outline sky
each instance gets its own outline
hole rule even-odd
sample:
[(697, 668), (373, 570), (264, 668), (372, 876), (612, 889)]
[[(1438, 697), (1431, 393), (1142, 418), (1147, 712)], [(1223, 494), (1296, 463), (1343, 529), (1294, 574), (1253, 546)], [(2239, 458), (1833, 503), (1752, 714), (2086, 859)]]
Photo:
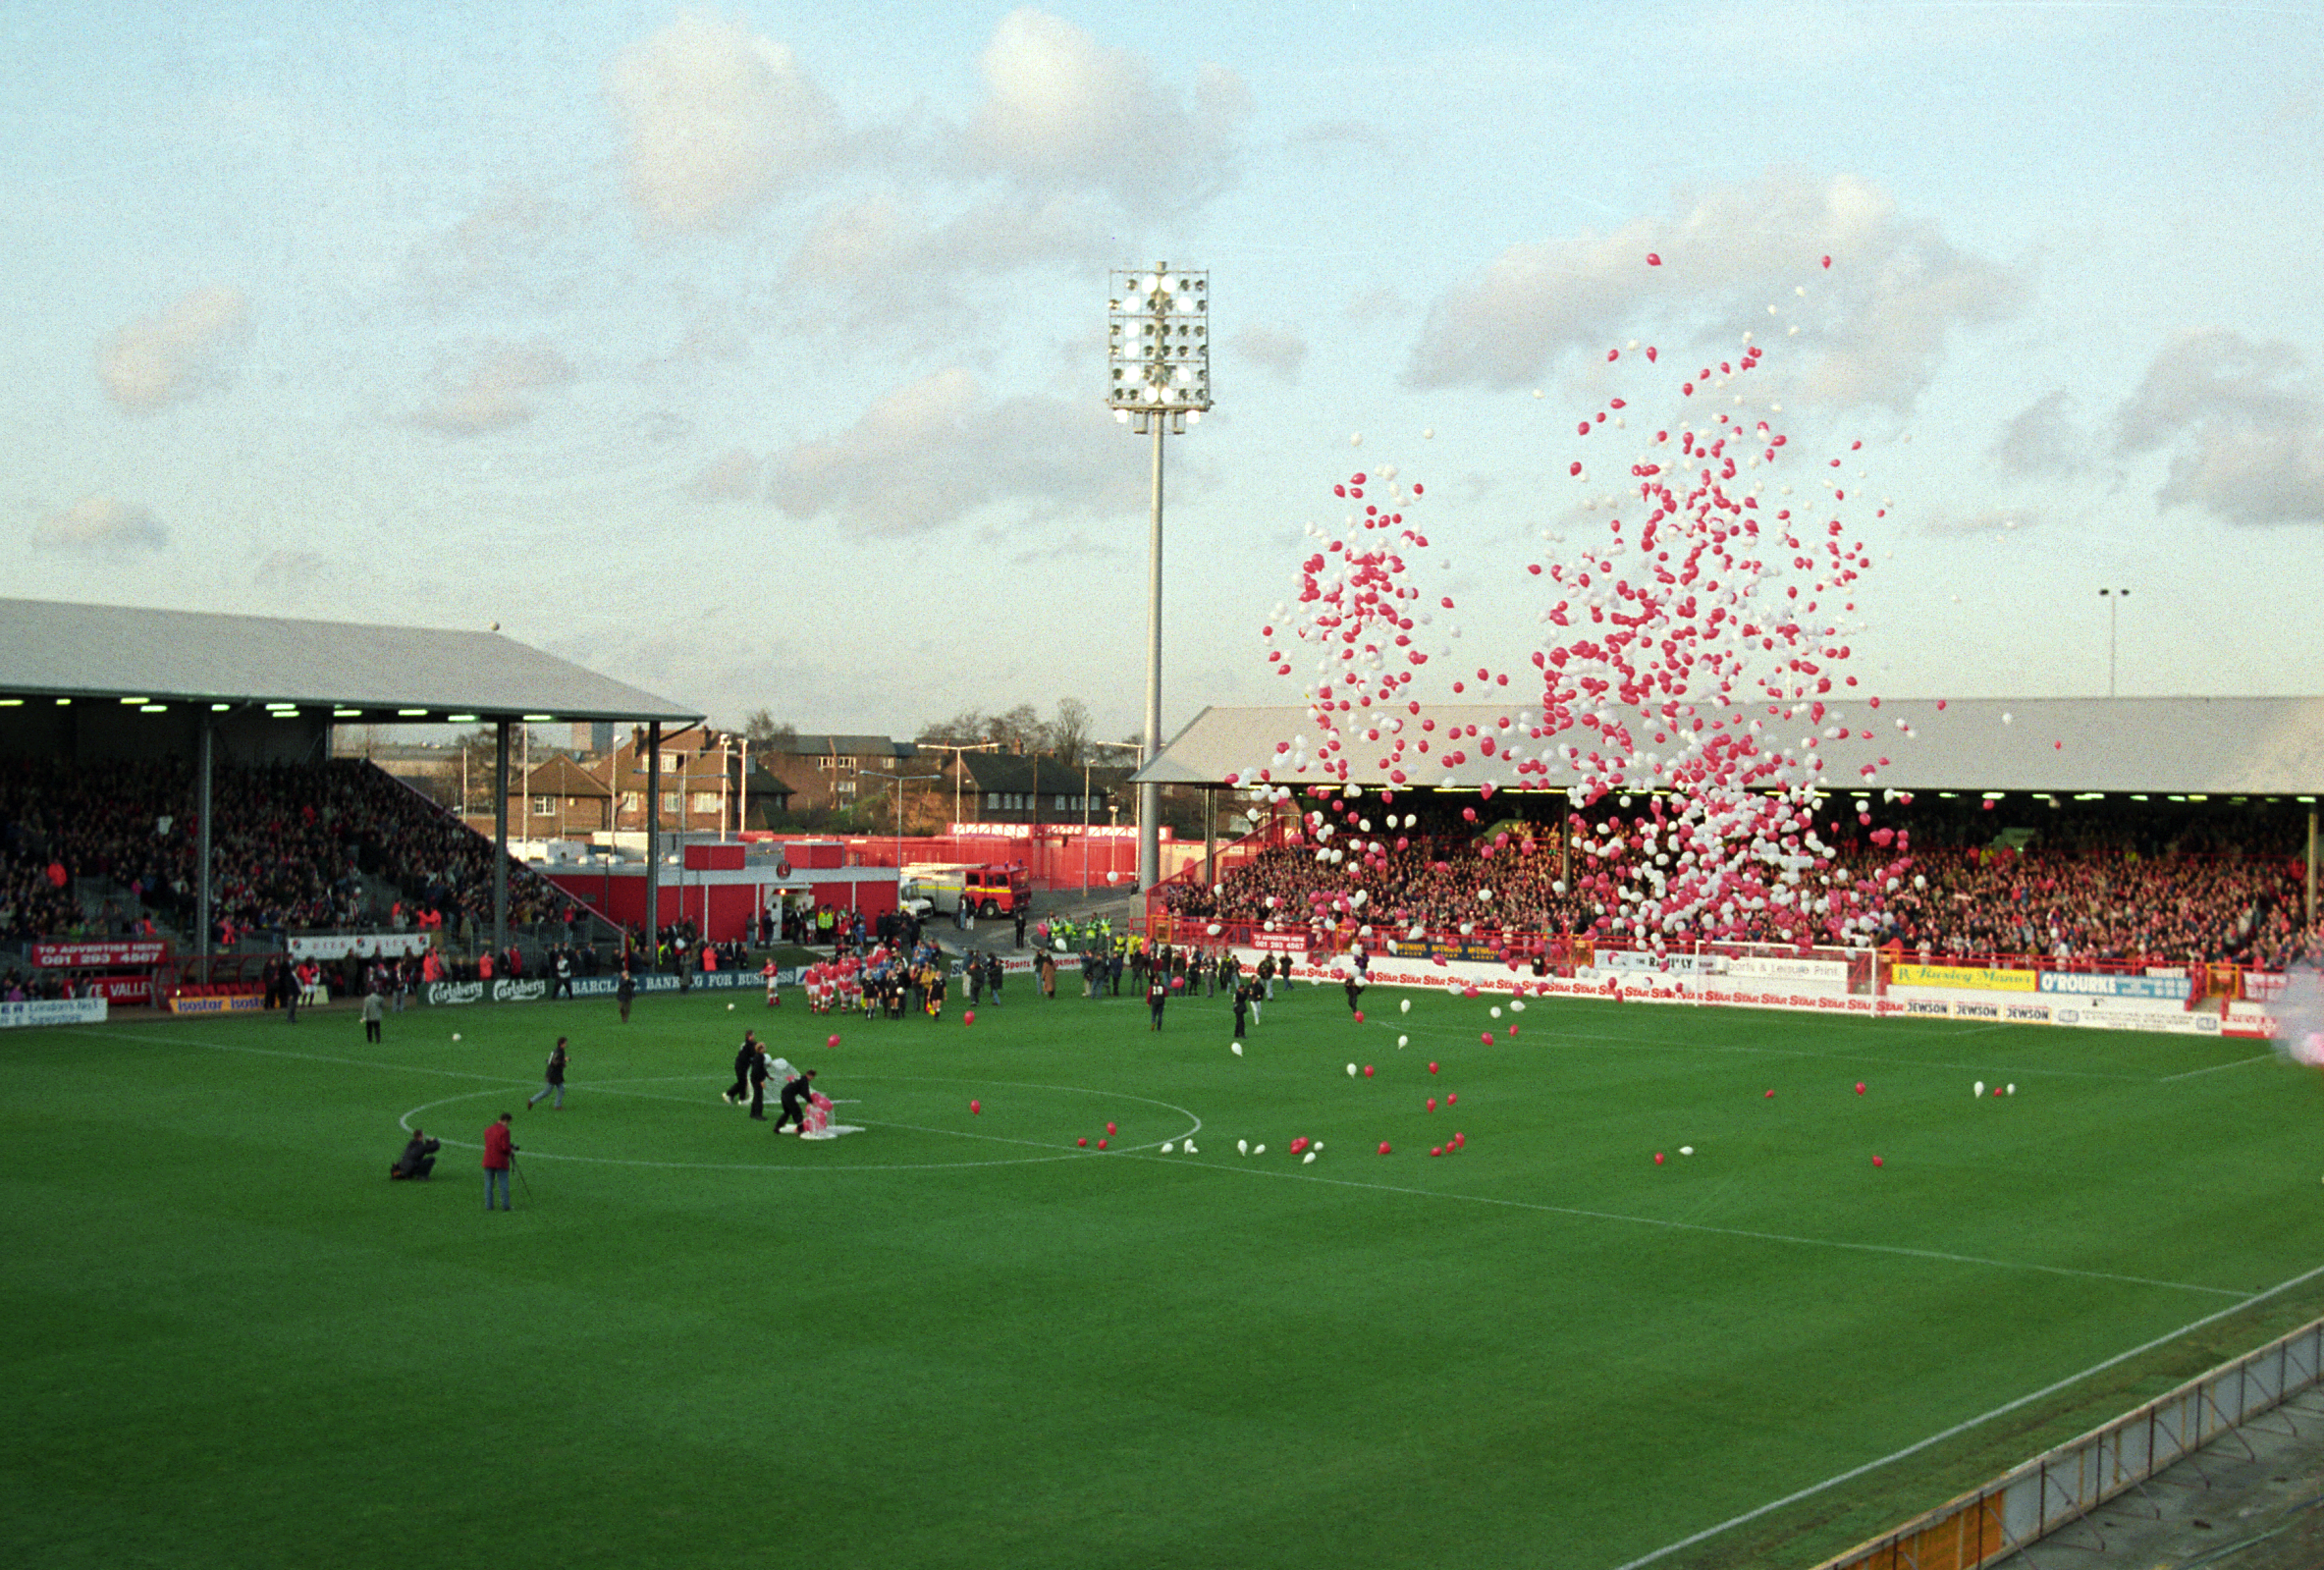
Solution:
[(1596, 522), (1610, 474), (1575, 483), (1576, 425), (1604, 405), (1605, 352), (1644, 340), (1685, 362), (1765, 346), (1759, 385), (1804, 453), (1842, 452), (1865, 488), (1849, 523), (1869, 553), (1853, 662), (1868, 689), (1906, 697), (2103, 695), (2112, 673), (2122, 693), (2301, 695), (2324, 692), (2324, 293), (2313, 284), (2324, 178), (2324, 7), (2263, 4), (1231, 5), (680, 9), (664, 5), (24, 4), (0, 12), (0, 247), (13, 307), (0, 321), (0, 561), (18, 597), (502, 630), (735, 725), (758, 707), (805, 729), (903, 734), (959, 711), (1082, 698), (1104, 735), (1130, 734), (1143, 716), (1150, 448), (1106, 408), (1108, 270), (1162, 262), (1209, 270), (1215, 410), (1166, 450), (1164, 733), (1209, 705), (1299, 702), (1260, 654), (1338, 481), (1384, 464), (1427, 489), (1425, 522), (1473, 652), (1513, 668), (1537, 645), (1538, 563)]

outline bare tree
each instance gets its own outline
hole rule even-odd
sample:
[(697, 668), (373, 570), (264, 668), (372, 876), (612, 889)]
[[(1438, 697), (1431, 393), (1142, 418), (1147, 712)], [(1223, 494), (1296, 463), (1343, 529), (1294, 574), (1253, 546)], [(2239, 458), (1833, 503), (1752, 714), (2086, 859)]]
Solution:
[(789, 722), (777, 722), (767, 708), (762, 707), (751, 711), (746, 718), (740, 734), (753, 745), (764, 748), (795, 743), (797, 735), (796, 726)]
[(1091, 739), (1091, 715), (1085, 703), (1074, 697), (1064, 697), (1057, 701), (1054, 719), (1048, 728), (1048, 749), (1068, 767), (1078, 767)]
[(1043, 750), (1048, 740), (1047, 729), (1033, 705), (1021, 703), (1002, 713), (991, 716), (985, 722), (985, 734), (982, 739), (997, 741), (1019, 751), (1037, 753)]
[(924, 742), (944, 744), (971, 744), (987, 739), (988, 720), (979, 710), (964, 710), (947, 720), (928, 723), (921, 727), (915, 739)]

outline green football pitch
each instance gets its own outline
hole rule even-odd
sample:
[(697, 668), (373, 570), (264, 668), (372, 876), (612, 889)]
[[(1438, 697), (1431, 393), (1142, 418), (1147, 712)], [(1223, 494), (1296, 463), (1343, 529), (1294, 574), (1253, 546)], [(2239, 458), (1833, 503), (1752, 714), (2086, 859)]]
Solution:
[[(1221, 1003), (1181, 999), (1155, 1035), (1138, 1001), (1042, 1000), (1020, 981), (974, 1023), (819, 1018), (746, 995), (642, 998), (625, 1027), (608, 1001), (403, 1013), (374, 1047), (348, 1014), (138, 1021), (3, 1037), (6, 1430), (0, 1490), (11, 1562), (37, 1566), (751, 1565), (1805, 1566), (2324, 1308), (2324, 1079), (2245, 1042), (1555, 1002), (1491, 1018), (1484, 1002), (1373, 990), (1359, 1025), (1336, 991), (1303, 988), (1270, 1005), (1236, 1056)], [(744, 1025), (818, 1077), (856, 1133), (825, 1143), (776, 1137), (719, 1099)], [(513, 1213), (484, 1212), (481, 1131), (507, 1109), (523, 1152)], [(558, 1033), (573, 1052), (567, 1110), (520, 1109)], [(432, 1183), (385, 1180), (410, 1124), (447, 1141)]]

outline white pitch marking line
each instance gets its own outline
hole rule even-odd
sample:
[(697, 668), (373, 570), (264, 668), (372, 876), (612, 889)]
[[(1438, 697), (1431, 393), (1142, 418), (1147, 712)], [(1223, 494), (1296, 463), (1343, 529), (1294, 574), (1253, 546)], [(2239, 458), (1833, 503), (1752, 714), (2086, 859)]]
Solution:
[(1931, 1250), (1795, 1235), (1604, 1212), (1527, 1201), (1423, 1189), (1352, 1179), (1342, 1179), (1213, 1161), (1199, 1164), (1211, 1169), (1357, 1188), (1692, 1232), (2043, 1273), (2234, 1297), (2240, 1303), (2253, 1300), (2252, 1295), (2227, 1288), (2025, 1262), (2016, 1262)]
[[(168, 1038), (168, 1044), (192, 1046), (212, 1051), (296, 1059), (314, 1062), (475, 1080), (510, 1086), (532, 1084), (535, 1080), (436, 1068), (388, 1060), (373, 1060), (328, 1055), (205, 1042), (189, 1038)], [(150, 1044), (152, 1037), (119, 1032), (89, 1030), (82, 1034)]]
[(2078, 1382), (2231, 1316), (2245, 1307), (2300, 1285), (2324, 1273), (2324, 1267), (2319, 1267), (2214, 1313), (1905, 1447), (1812, 1485), (1626, 1562), (1615, 1570), (1635, 1570), (1790, 1505), (1910, 1456), (2051, 1395)]
[[(866, 1119), (868, 1127), (885, 1127), (1024, 1146), (1056, 1154), (1008, 1162), (929, 1163), (879, 1164), (852, 1164), (833, 1170), (867, 1171), (947, 1169), (1085, 1159), (1098, 1156), (1130, 1156), (1155, 1150), (1160, 1140), (1107, 1152), (1068, 1150), (1048, 1143), (959, 1129), (938, 1128)], [(1141, 1102), (1170, 1110), (1188, 1118), (1193, 1127), (1169, 1139), (1190, 1138), (1204, 1128), (1201, 1118), (1189, 1109), (1126, 1092), (941, 1076), (855, 1074), (854, 1079), (966, 1084), (1046, 1090)], [(666, 1101), (694, 1106), (696, 1098), (624, 1088), (628, 1086), (665, 1083), (716, 1083), (725, 1075), (651, 1076), (618, 1081), (571, 1083), (602, 1095)], [(720, 1170), (801, 1170), (790, 1165), (670, 1162), (587, 1156), (535, 1151), (536, 1159), (661, 1168)], [(413, 1118), (437, 1107), (487, 1096), (492, 1091), (478, 1091), (424, 1104), (402, 1114), (398, 1124), (409, 1130)], [(454, 1149), (480, 1150), (479, 1144), (445, 1138), (440, 1142)], [(860, 1098), (843, 1104), (860, 1105)]]
[(2256, 1062), (2272, 1060), (2277, 1056), (2271, 1052), (2244, 1058), (2162, 1077), (2157, 1083), (2167, 1083)]

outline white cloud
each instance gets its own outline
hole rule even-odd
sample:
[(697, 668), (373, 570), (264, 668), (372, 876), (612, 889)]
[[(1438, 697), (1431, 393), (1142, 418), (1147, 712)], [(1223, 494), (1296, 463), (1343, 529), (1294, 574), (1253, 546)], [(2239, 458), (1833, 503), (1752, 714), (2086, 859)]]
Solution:
[(227, 286), (193, 290), (154, 315), (144, 317), (121, 329), (97, 352), (97, 375), (107, 395), (124, 407), (149, 410), (190, 396), (214, 383), (223, 373), (232, 349), (242, 340), (247, 306), (242, 292)]
[(668, 27), (626, 49), (606, 69), (605, 87), (626, 135), (626, 188), (631, 200), (652, 223), (674, 231), (724, 228), (766, 198), (832, 160), (840, 140), (837, 110), (784, 46), (708, 12), (683, 12)]
[(1348, 320), (1364, 324), (1371, 324), (1407, 315), (1413, 310), (1412, 303), (1393, 288), (1382, 286), (1362, 291), (1351, 298), (1343, 311)]
[(1307, 341), (1295, 330), (1287, 327), (1263, 325), (1249, 328), (1236, 335), (1227, 346), (1234, 354), (1255, 364), (1286, 383), (1296, 382), (1308, 352)]
[(2000, 508), (1988, 508), (1973, 514), (1941, 514), (1923, 522), (1919, 530), (1929, 536), (1943, 538), (2021, 532), (2039, 526), (2048, 520), (2046, 514), (2034, 510)]
[(298, 550), (275, 550), (261, 559), (252, 572), (253, 581), (273, 588), (297, 590), (311, 586), (332, 571), (331, 560), (318, 552)]
[(414, 243), (405, 260), (405, 275), (416, 294), (429, 303), (444, 304), (513, 279), (546, 246), (575, 231), (578, 217), (561, 204), (513, 188), (504, 190), (455, 226)]
[(763, 461), (747, 450), (736, 448), (707, 465), (695, 476), (687, 490), (694, 499), (709, 502), (745, 502), (757, 499), (763, 486)]
[(105, 494), (94, 494), (41, 520), (32, 531), (31, 542), (35, 549), (65, 551), (97, 556), (116, 556), (163, 550), (169, 543), (168, 531), (149, 512)]
[(2140, 386), (2117, 412), (2118, 448), (2127, 455), (2169, 450), (2170, 471), (2156, 498), (2165, 505), (2193, 504), (2234, 522), (2324, 521), (2324, 402), (2300, 355), (2286, 343), (2255, 344), (2229, 330), (2213, 329), (2183, 335), (2158, 352)]
[(2007, 471), (2024, 476), (2063, 476), (2080, 472), (2088, 465), (2091, 440), (2070, 415), (2072, 397), (2061, 387), (2037, 401), (2007, 421), (1989, 453)]
[(801, 443), (777, 459), (769, 493), (774, 504), (791, 517), (835, 516), (845, 528), (872, 535), (910, 535), (946, 526), (990, 506), (1009, 506), (1026, 517), (1092, 515), (1114, 508), (1135, 509), (1142, 470), (1096, 398), (1077, 403), (1044, 396), (990, 401), (968, 371), (953, 367), (906, 386), (879, 401), (849, 429), (829, 440)]
[(513, 425), (529, 419), (535, 411), (530, 393), (567, 384), (576, 373), (561, 353), (543, 343), (498, 348), (419, 415), (421, 423), (450, 434), (468, 435)]
[(1005, 298), (984, 285), (1014, 271), (1106, 254), (1111, 232), (1085, 200), (1072, 196), (980, 203), (946, 220), (933, 219), (919, 204), (891, 193), (827, 206), (811, 224), (792, 259), (794, 282), (840, 296), (847, 303), (841, 321), (850, 328), (911, 326), (940, 321), (951, 337), (964, 317), (987, 315)]
[(1248, 90), (1236, 75), (1217, 66), (1203, 66), (1190, 92), (1159, 84), (1146, 56), (1105, 45), (1068, 21), (1022, 7), (1002, 19), (978, 63), (989, 93), (963, 136), (960, 156), (973, 171), (1001, 174), (1033, 189), (1092, 189), (1108, 191), (1127, 208), (1140, 212), (1184, 210), (1215, 193), (1232, 178), (1236, 137), (1251, 109)]
[(1755, 182), (1706, 190), (1679, 213), (1635, 219), (1615, 231), (1511, 246), (1482, 272), (1447, 292), (1432, 305), (1406, 373), (1421, 388), (1474, 385), (1502, 389), (1531, 385), (1561, 352), (1596, 352), (1648, 328), (1713, 332), (1731, 343), (1744, 329), (1798, 325), (1807, 367), (1791, 379), (1790, 396), (1845, 406), (1909, 407), (1927, 383), (1954, 328), (2005, 318), (2022, 304), (2027, 284), (2018, 271), (1954, 248), (1931, 225), (1900, 218), (1886, 193), (1849, 175), (1820, 180), (1773, 172)]

